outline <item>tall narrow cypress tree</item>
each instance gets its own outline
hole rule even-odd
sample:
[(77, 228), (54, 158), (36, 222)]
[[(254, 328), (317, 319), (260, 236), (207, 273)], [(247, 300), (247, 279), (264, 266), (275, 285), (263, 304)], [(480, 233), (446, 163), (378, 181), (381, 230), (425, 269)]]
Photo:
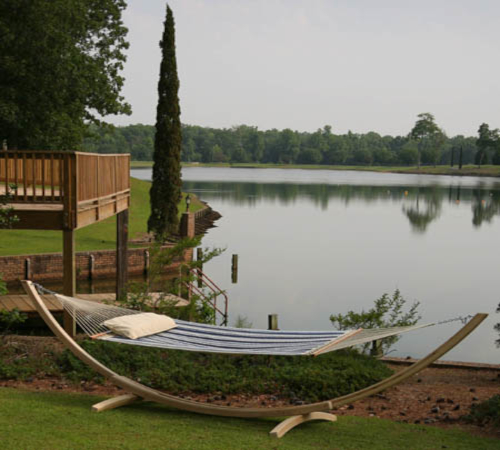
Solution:
[(178, 228), (177, 206), (181, 198), (181, 172), (180, 157), (182, 141), (181, 133), (180, 110), (178, 94), (179, 84), (175, 51), (175, 29), (172, 11), (168, 5), (163, 35), (160, 45), (162, 52), (162, 57), (158, 87), (158, 100), (154, 149), (153, 182), (150, 193), (151, 214), (148, 221), (148, 231), (153, 232), (157, 241), (164, 240), (168, 234), (176, 232)]

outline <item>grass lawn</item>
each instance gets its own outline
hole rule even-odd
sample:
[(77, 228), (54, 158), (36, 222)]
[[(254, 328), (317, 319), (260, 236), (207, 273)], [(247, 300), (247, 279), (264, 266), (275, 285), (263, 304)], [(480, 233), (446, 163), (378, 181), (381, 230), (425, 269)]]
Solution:
[[(484, 165), (479, 169), (474, 165), (465, 165), (460, 171), (457, 166), (452, 168), (448, 165), (430, 166), (422, 166), (420, 170), (413, 166), (409, 167), (405, 166), (375, 166), (317, 165), (295, 164), (272, 164), (250, 163), (183, 163), (183, 167), (221, 167), (244, 168), (269, 168), (292, 169), (327, 170), (346, 170), (403, 173), (437, 174), (442, 175), (492, 176), (495, 177), (500, 177), (500, 166), (490, 165)], [(152, 167), (153, 162), (143, 161), (131, 161), (131, 168), (145, 168)]]
[(31, 392), (0, 387), (0, 425), (2, 450), (33, 449), (172, 449), (338, 449), (346, 450), (353, 449), (387, 450), (394, 449), (423, 450), (448, 448), (453, 449), (499, 449), (499, 440), (472, 436), (457, 430), (445, 430), (428, 426), (403, 424), (375, 418), (340, 417), (337, 423), (315, 422), (301, 425), (278, 441), (267, 434), (278, 423), (278, 419), (234, 419), (191, 414), (148, 403), (133, 405), (98, 414), (90, 411), (90, 406), (103, 398), (81, 394)]
[[(0, 230), (0, 256), (58, 252), (62, 252), (62, 233), (58, 231), (22, 230)], [(77, 251), (84, 251), (110, 249), (116, 249), (116, 216), (76, 231), (76, 241)], [(129, 217), (129, 238), (133, 239), (136, 235), (147, 232), (147, 222), (150, 212), (149, 196), (150, 182), (131, 178), (131, 203)], [(200, 209), (204, 206), (197, 198), (193, 198), (190, 207), (191, 213)], [(185, 211), (184, 195), (179, 206), (179, 215)]]

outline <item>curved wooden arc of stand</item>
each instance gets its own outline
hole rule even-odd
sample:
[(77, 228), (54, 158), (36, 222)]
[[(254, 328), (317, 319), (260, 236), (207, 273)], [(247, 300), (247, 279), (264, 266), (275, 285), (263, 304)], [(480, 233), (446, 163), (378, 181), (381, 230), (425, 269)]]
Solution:
[[(192, 412), (211, 415), (246, 418), (305, 416), (311, 413), (330, 410), (375, 394), (400, 383), (431, 364), (454, 347), (466, 337), (486, 318), (488, 314), (476, 314), (468, 323), (449, 339), (426, 357), (409, 367), (376, 384), (351, 394), (327, 401), (319, 402), (307, 405), (270, 408), (241, 408), (203, 404), (198, 402), (179, 398), (147, 387), (126, 377), (121, 376), (99, 362), (79, 346), (65, 331), (58, 323), (46, 307), (32, 283), (28, 281), (22, 281), (23, 287), (33, 302), (39, 314), (54, 333), (76, 357), (118, 386), (138, 398), (163, 404), (172, 407)], [(122, 396), (101, 403), (106, 403), (105, 408), (99, 410), (109, 409), (129, 403), (137, 399), (130, 396)]]

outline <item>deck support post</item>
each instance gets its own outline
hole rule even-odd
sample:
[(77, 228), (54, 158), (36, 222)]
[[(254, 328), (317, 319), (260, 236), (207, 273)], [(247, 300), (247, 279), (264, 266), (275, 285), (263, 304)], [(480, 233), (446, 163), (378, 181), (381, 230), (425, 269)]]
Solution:
[(119, 299), (126, 294), (126, 286), (128, 279), (128, 231), (129, 213), (128, 209), (117, 214), (116, 255), (116, 298)]
[[(65, 229), (63, 232), (63, 291), (64, 295), (72, 297), (75, 296), (76, 290), (76, 273), (75, 250), (75, 231), (72, 229)], [(73, 338), (76, 334), (76, 324), (72, 316), (64, 309), (63, 318), (64, 330)]]

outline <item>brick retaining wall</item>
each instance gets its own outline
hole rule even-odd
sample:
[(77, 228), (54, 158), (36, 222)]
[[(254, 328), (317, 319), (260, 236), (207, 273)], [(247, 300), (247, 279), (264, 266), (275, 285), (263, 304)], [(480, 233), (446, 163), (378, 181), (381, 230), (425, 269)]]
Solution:
[[(61, 281), (63, 265), (61, 252), (46, 254), (10, 256), (0, 256), (0, 271), (5, 282), (12, 282), (22, 279), (30, 279), (37, 282), (48, 281)], [(77, 279), (88, 279), (111, 278), (115, 276), (116, 270), (116, 250), (102, 250), (100, 251), (76, 252), (76, 273)], [(139, 275), (145, 273), (149, 264), (148, 248), (128, 249), (128, 271), (130, 275)], [(168, 267), (168, 271), (176, 270), (181, 262), (191, 260), (193, 253), (192, 249), (186, 251), (183, 258), (178, 258), (174, 264)]]

